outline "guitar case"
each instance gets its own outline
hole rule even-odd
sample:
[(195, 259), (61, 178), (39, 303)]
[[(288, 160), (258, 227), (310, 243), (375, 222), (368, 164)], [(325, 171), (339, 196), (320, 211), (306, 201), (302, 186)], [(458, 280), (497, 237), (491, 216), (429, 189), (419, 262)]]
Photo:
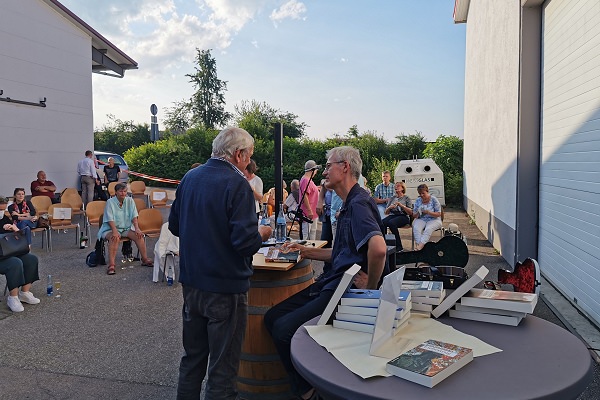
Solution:
[[(409, 280), (420, 280), (443, 281), (445, 289), (455, 289), (468, 279), (468, 275), (464, 269), (468, 262), (469, 257), (467, 245), (461, 237), (453, 236), (444, 236), (437, 242), (427, 242), (421, 251), (409, 251), (401, 252), (396, 254), (396, 265), (402, 265), (416, 263), (414, 268), (406, 268), (404, 279)], [(419, 263), (429, 264), (427, 266), (415, 267)]]
[(513, 284), (515, 292), (532, 293), (539, 293), (541, 284), (540, 271), (539, 265), (535, 259), (527, 258), (523, 263), (517, 262), (513, 272), (502, 269), (498, 269), (498, 282), (501, 284)]

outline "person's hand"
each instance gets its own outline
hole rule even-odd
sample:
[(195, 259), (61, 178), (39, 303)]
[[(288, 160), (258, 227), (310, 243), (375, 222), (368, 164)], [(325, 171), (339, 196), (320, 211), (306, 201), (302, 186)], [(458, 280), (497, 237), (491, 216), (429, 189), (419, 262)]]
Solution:
[(359, 289), (365, 289), (367, 288), (368, 278), (368, 274), (362, 271), (363, 270), (358, 270), (360, 271), (355, 275), (353, 282), (354, 286)]
[(265, 242), (271, 237), (272, 233), (272, 229), (270, 226), (262, 225), (258, 227), (258, 231), (261, 237), (263, 242)]
[(10, 224), (5, 224), (3, 227), (4, 230), (6, 231), (10, 231), (14, 230), (15, 226), (16, 225)]
[(29, 219), (33, 222), (35, 222), (39, 219), (38, 218), (37, 216), (33, 216)]
[(280, 249), (282, 252), (299, 251), (306, 248), (307, 247), (294, 242), (287, 242), (283, 244), (282, 245)]
[(112, 235), (110, 239), (111, 242), (118, 241), (116, 242), (120, 241), (120, 234), (117, 229), (113, 229), (112, 231)]
[(135, 231), (134, 231), (138, 239), (142, 239), (144, 236), (143, 232), (138, 228), (137, 227)]
[(317, 207), (316, 210), (318, 216), (321, 216), (323, 213), (323, 208), (321, 207)]

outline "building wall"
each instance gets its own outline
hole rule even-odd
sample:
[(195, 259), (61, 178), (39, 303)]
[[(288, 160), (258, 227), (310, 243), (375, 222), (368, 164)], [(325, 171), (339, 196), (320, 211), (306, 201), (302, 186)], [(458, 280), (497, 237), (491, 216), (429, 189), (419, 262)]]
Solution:
[(28, 195), (30, 182), (35, 180), (37, 171), (44, 170), (59, 190), (76, 185), (76, 164), (84, 155), (85, 150), (93, 148), (93, 124), (91, 62), (91, 38), (39, 0), (7, 0), (2, 2), (2, 11), (0, 15), (0, 89), (4, 91), (1, 97), (37, 102), (46, 97), (46, 108), (0, 102), (0, 134), (3, 144), (0, 148), (0, 195), (12, 195), (14, 187), (25, 187)]
[(512, 263), (515, 252), (516, 200), (518, 115), (519, 111), (519, 67), (520, 2), (512, 0), (471, 0), (466, 34), (464, 151), (465, 197), (465, 208), (479, 228), (505, 259)]

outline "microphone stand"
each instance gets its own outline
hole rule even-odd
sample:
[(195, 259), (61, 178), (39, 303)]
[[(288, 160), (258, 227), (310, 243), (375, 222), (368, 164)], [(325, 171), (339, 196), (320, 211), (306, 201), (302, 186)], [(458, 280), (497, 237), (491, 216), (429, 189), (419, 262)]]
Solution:
[[(292, 223), (288, 231), (287, 236), (289, 237), (295, 222), (298, 221), (299, 227), (299, 236), (300, 240), (303, 240), (302, 222), (312, 223), (313, 221), (304, 216), (301, 207), (304, 199), (306, 195), (306, 192), (310, 183), (317, 172), (318, 168), (313, 168), (311, 171), (311, 175), (308, 183), (305, 188), (305, 189), (299, 197), (299, 201), (296, 209), (293, 213)], [(288, 211), (288, 216), (290, 214)]]

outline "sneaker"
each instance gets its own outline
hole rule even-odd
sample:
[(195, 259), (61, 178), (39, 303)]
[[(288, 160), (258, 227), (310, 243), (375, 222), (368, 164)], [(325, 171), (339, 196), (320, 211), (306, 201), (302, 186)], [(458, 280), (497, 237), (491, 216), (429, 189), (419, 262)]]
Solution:
[(40, 303), (40, 300), (37, 298), (30, 292), (29, 291), (25, 292), (19, 291), (18, 299), (22, 302), (24, 302), (28, 304), (32, 304), (32, 305)]
[(14, 312), (20, 312), (24, 311), (24, 308), (19, 299), (17, 296), (7, 296), (6, 300), (7, 304), (8, 307)]

